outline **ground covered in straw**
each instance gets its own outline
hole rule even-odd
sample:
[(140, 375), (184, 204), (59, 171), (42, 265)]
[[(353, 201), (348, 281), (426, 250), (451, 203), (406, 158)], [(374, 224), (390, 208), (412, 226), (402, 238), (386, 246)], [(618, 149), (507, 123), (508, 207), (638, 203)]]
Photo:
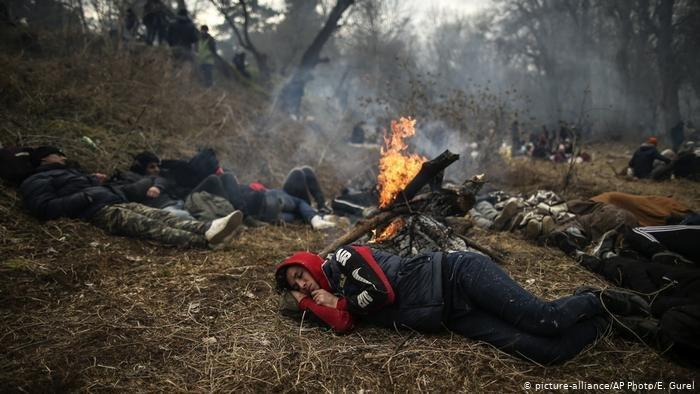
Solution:
[[(344, 227), (324, 234), (299, 225), (244, 230), (227, 251), (191, 251), (108, 235), (90, 225), (69, 219), (42, 223), (27, 215), (14, 189), (3, 183), (0, 187), (0, 358), (0, 391), (308, 391), (428, 391), (519, 392), (526, 382), (537, 383), (690, 381), (697, 373), (674, 365), (642, 345), (611, 336), (564, 365), (546, 368), (510, 357), (488, 346), (447, 333), (430, 335), (360, 326), (352, 334), (337, 336), (326, 329), (280, 316), (273, 286), (273, 266), (295, 250), (318, 250), (344, 231)], [(233, 86), (206, 92), (187, 80), (187, 69), (172, 64), (165, 53), (116, 52), (96, 41), (63, 58), (0, 54), (2, 103), (0, 110), (0, 142), (6, 145), (57, 144), (89, 170), (109, 171), (129, 166), (129, 154), (151, 148), (166, 157), (188, 157), (201, 145), (215, 146), (225, 167), (232, 168), (246, 181), (258, 179), (277, 186), (291, 166), (304, 163), (316, 166), (328, 195), (337, 192), (348, 178), (376, 165), (376, 151), (355, 150), (330, 142), (324, 132), (340, 125), (301, 123), (265, 115), (270, 99), (262, 93)], [(700, 209), (700, 188), (689, 182), (673, 180), (657, 184), (631, 181), (615, 176), (633, 145), (590, 148), (596, 161), (576, 168), (567, 187), (563, 188), (567, 166), (518, 160), (485, 174), (495, 186), (528, 193), (542, 186), (560, 192), (567, 198), (584, 197), (610, 190), (675, 196), (696, 209)], [(517, 235), (471, 230), (469, 237), (505, 254), (505, 268), (526, 288), (547, 299), (570, 294), (579, 284), (606, 285), (558, 251), (529, 243)]]
[[(562, 366), (544, 368), (505, 355), (490, 347), (452, 334), (424, 335), (406, 331), (395, 332), (363, 326), (348, 335), (338, 336), (322, 328), (278, 315), (272, 272), (274, 265), (291, 252), (301, 249), (317, 250), (340, 232), (323, 234), (298, 226), (244, 230), (230, 251), (185, 251), (134, 240), (110, 236), (86, 224), (68, 220), (40, 224), (25, 213), (12, 188), (2, 188), (0, 224), (0, 350), (5, 356), (0, 363), (1, 388), (40, 391), (61, 389), (139, 391), (161, 390), (194, 391), (357, 391), (362, 390), (385, 391), (520, 391), (525, 382), (600, 383), (615, 381), (690, 381), (697, 373), (675, 365), (640, 344), (610, 337)], [(605, 285), (601, 280), (581, 268), (559, 251), (531, 244), (516, 235), (472, 230), (471, 238), (507, 254), (505, 267), (524, 287), (545, 298), (567, 295), (580, 284)], [(678, 191), (679, 197), (697, 206), (696, 191), (681, 182), (671, 181), (649, 186)], [(563, 169), (535, 166), (530, 176), (554, 180)], [(596, 166), (581, 166), (579, 176), (584, 180)]]

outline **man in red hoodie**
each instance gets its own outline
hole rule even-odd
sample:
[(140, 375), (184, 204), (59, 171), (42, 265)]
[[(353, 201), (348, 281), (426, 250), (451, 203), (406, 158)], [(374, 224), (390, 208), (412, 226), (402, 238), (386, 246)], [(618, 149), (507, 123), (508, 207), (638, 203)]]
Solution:
[(604, 334), (609, 325), (606, 309), (619, 314), (647, 313), (648, 304), (638, 296), (618, 291), (585, 291), (549, 302), (539, 299), (521, 287), (485, 255), (470, 252), (426, 253), (404, 258), (361, 246), (344, 246), (326, 258), (307, 252), (297, 252), (276, 267), (277, 288), (288, 292), (296, 300), (298, 310), (308, 312), (338, 332), (346, 332), (352, 329), (356, 320), (362, 320), (385, 327), (404, 327), (423, 332), (437, 332), (445, 327), (466, 337), (484, 341), (506, 352), (543, 364), (561, 363), (573, 357)]

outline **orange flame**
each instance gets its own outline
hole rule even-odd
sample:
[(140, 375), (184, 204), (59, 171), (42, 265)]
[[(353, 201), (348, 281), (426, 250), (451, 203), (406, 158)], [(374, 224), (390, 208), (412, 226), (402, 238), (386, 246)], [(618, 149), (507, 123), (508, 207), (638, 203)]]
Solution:
[[(415, 133), (415, 119), (408, 117), (402, 117), (397, 121), (392, 119), (391, 126), (391, 136), (384, 135), (384, 145), (381, 150), (381, 156), (379, 164), (378, 187), (379, 185), (379, 204), (380, 208), (384, 208), (391, 204), (396, 197), (415, 176), (419, 171), (423, 162), (428, 160), (420, 155), (405, 153), (408, 147), (403, 138), (412, 137)], [(382, 235), (386, 234), (386, 229)]]
[(404, 226), (405, 222), (403, 218), (397, 218), (388, 225), (382, 232), (379, 236), (375, 236), (371, 241), (379, 243), (392, 237), (400, 228)]

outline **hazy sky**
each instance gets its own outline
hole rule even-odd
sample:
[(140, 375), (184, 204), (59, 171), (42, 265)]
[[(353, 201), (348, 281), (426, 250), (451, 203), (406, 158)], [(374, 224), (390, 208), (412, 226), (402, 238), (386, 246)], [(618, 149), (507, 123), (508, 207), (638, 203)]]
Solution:
[[(414, 20), (419, 22), (423, 19), (433, 18), (438, 10), (442, 13), (453, 17), (461, 15), (468, 16), (488, 8), (492, 4), (491, 0), (403, 0), (402, 5), (414, 16)], [(213, 7), (208, 7), (200, 13), (197, 18), (210, 25), (214, 26), (223, 22), (223, 18), (219, 14)], [(274, 8), (282, 9), (284, 4), (284, 0), (261, 0), (261, 3), (270, 5)]]

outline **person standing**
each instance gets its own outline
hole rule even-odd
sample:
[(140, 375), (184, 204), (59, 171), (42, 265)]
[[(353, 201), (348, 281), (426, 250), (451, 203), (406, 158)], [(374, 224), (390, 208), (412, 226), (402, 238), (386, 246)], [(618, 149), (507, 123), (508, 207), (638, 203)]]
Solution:
[(165, 6), (160, 0), (148, 0), (144, 6), (143, 23), (146, 28), (146, 43), (151, 46), (157, 39), (158, 43), (162, 43), (166, 40), (167, 22), (167, 18)]
[(177, 11), (177, 16), (173, 22), (168, 26), (168, 42), (173, 51), (173, 54), (176, 59), (183, 60), (193, 61), (193, 56), (192, 51), (198, 40), (198, 33), (196, 28), (185, 9), (181, 9)]
[(210, 88), (213, 84), (213, 72), (216, 54), (216, 43), (213, 37), (209, 33), (209, 29), (207, 25), (202, 25), (200, 29), (200, 35), (197, 47), (197, 57), (201, 74), (202, 82), (203, 86)]

